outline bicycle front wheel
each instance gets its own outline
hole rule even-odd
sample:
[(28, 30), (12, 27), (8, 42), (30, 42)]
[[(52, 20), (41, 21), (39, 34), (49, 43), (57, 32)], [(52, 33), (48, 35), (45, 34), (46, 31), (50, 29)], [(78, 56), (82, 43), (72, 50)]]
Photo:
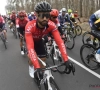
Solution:
[(73, 34), (68, 33), (64, 41), (66, 46), (69, 50), (73, 49), (75, 45), (75, 41), (73, 36), (71, 35)]
[[(46, 86), (45, 90), (51, 90), (50, 88), (52, 88), (52, 90), (59, 90), (60, 90), (58, 86), (52, 77), (49, 78), (50, 85), (49, 87), (48, 84), (46, 84), (47, 86)], [(45, 82), (47, 83), (47, 81)]]
[(95, 57), (96, 51), (96, 49), (93, 45), (89, 44), (85, 44), (81, 47), (80, 52), (81, 59), (85, 66), (93, 70), (95, 70), (99, 68), (100, 66), (98, 65), (100, 65), (97, 61)]
[(91, 32), (85, 32), (82, 36), (82, 40), (83, 44), (85, 44), (89, 43), (90, 40), (91, 42), (91, 34), (92, 36)]

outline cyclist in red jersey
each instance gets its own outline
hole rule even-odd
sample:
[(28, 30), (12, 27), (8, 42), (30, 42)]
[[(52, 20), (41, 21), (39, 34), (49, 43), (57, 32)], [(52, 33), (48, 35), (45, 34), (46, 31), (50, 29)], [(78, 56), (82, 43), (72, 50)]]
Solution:
[(52, 11), (50, 13), (50, 20), (54, 22), (57, 27), (59, 31), (62, 36), (63, 39), (65, 37), (63, 32), (62, 29), (62, 28), (58, 19), (58, 17), (59, 13), (57, 9), (52, 9)]
[(7, 30), (5, 26), (5, 21), (1, 14), (0, 15), (0, 27), (4, 33), (5, 39), (6, 37), (6, 42), (8, 42), (7, 39)]
[(76, 11), (74, 11), (74, 16), (77, 20), (78, 19), (79, 22), (81, 23), (80, 19), (78, 15), (78, 12)]
[(20, 42), (21, 54), (24, 55), (24, 52), (22, 47), (23, 45), (22, 41), (22, 37), (24, 37), (25, 27), (28, 21), (29, 21), (27, 17), (25, 17), (25, 12), (21, 11), (18, 13), (18, 18), (16, 20), (16, 27), (19, 33), (20, 38)]
[(16, 24), (16, 15), (15, 11), (12, 11), (12, 14), (10, 16), (11, 23), (10, 26), (10, 30), (14, 24), (15, 26)]
[[(34, 8), (37, 19), (35, 20), (31, 20), (33, 21), (28, 22), (25, 28), (25, 35), (26, 43), (28, 51), (28, 55), (30, 59), (31, 64), (30, 62), (30, 64), (32, 68), (34, 64), (35, 72), (33, 72), (34, 75), (33, 76), (31, 75), (33, 74), (29, 75), (34, 78), (35, 76), (35, 79), (39, 79), (37, 77), (37, 73), (39, 76), (42, 71), (41, 68), (40, 64), (41, 65), (38, 60), (37, 56), (41, 58), (44, 62), (46, 59), (46, 53), (44, 45), (45, 45), (43, 41), (42, 40), (43, 37), (49, 33), (53, 33), (52, 34), (60, 50), (64, 61), (66, 66), (69, 68), (69, 67), (71, 63), (68, 59), (68, 57), (64, 43), (60, 36), (59, 31), (58, 31), (56, 26), (53, 22), (49, 20), (50, 16), (51, 6), (48, 2), (44, 1), (39, 2), (38, 4), (36, 4), (35, 8)], [(43, 66), (42, 67), (43, 69)]]

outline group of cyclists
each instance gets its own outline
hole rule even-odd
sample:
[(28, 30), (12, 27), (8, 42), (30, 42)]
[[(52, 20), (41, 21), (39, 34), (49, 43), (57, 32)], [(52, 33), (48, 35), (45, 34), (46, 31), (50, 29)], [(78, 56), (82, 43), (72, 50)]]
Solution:
[[(69, 68), (71, 63), (68, 59), (68, 54), (67, 56), (66, 48), (62, 39), (63, 38), (65, 37), (63, 32), (62, 29), (62, 25), (63, 27), (64, 23), (69, 22), (72, 29), (74, 26), (71, 20), (71, 18), (69, 14), (66, 9), (67, 8), (62, 8), (61, 12), (60, 12), (56, 9), (52, 9), (51, 5), (48, 2), (44, 1), (40, 1), (34, 8), (34, 12), (32, 12), (29, 14), (27, 14), (24, 10), (18, 11), (18, 13), (17, 14), (14, 10), (9, 16), (8, 14), (7, 19), (11, 21), (9, 27), (13, 33), (13, 31), (12, 26), (14, 25), (16, 26), (16, 30), (18, 31), (20, 39), (20, 43), (21, 55), (23, 55), (25, 54), (23, 50), (23, 46), (22, 37), (26, 38), (25, 39), (26, 44), (28, 53), (29, 63), (29, 73), (32, 78), (37, 78), (37, 75), (41, 73), (43, 71), (40, 69), (45, 67), (38, 61), (38, 57), (42, 59), (44, 62), (46, 59), (46, 57), (47, 53), (45, 47), (45, 42), (42, 40), (49, 41), (51, 39), (51, 35), (52, 35), (58, 46), (64, 61), (67, 68)], [(75, 20), (74, 21), (75, 23)]]
[[(29, 73), (31, 77), (37, 79), (38, 81), (38, 75), (42, 75), (41, 74), (43, 71), (40, 69), (45, 67), (38, 61), (38, 57), (42, 59), (44, 62), (46, 59), (46, 55), (47, 55), (45, 47), (45, 42), (42, 40), (48, 41), (51, 39), (51, 35), (52, 35), (58, 46), (61, 53), (63, 59), (65, 63), (65, 65), (68, 69), (70, 67), (71, 63), (68, 59), (68, 54), (67, 56), (66, 48), (62, 39), (62, 38), (66, 37), (64, 36), (64, 32), (62, 30), (63, 25), (67, 22), (69, 22), (72, 29), (74, 28), (73, 21), (74, 23), (76, 22), (75, 18), (76, 18), (81, 22), (78, 16), (77, 11), (76, 11), (73, 13), (71, 9), (66, 10), (66, 8), (62, 8), (61, 11), (59, 11), (56, 9), (52, 9), (51, 5), (47, 2), (46, 1), (42, 1), (37, 4), (36, 4), (34, 8), (34, 12), (32, 12), (29, 14), (28, 14), (23, 10), (19, 11), (16, 15), (16, 12), (14, 11), (12, 11), (11, 15), (10, 15), (6, 18), (11, 21), (9, 28), (12, 29), (12, 25), (15, 25), (17, 30), (19, 34), (20, 39), (20, 43), (21, 55), (24, 55), (24, 52), (22, 47), (23, 45), (22, 41), (22, 37), (26, 38), (25, 39), (28, 53), (29, 63)], [(99, 10), (93, 14), (90, 18), (89, 21), (91, 28), (92, 32), (93, 30), (97, 30), (97, 34), (98, 33), (100, 32), (97, 28), (99, 26), (100, 22), (100, 10)], [(0, 27), (5, 32), (5, 36), (7, 40), (7, 38), (5, 24), (5, 22), (1, 15), (0, 16)], [(96, 58), (99, 62), (100, 60), (100, 50), (98, 50), (96, 56)]]

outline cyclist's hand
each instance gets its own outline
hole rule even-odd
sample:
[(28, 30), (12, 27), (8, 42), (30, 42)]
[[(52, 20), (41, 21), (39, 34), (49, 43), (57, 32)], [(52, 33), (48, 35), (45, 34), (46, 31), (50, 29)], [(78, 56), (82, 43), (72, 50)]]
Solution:
[(68, 62), (67, 60), (64, 64), (66, 67), (67, 68), (69, 69), (72, 63), (68, 60)]
[(48, 41), (52, 40), (51, 39), (51, 37), (48, 37)]
[(34, 73), (34, 75), (35, 79), (39, 80), (43, 78), (43, 72), (41, 68), (37, 68)]
[(64, 33), (61, 37), (64, 39), (65, 37)]
[(75, 67), (73, 63), (68, 60), (69, 61), (67, 61), (64, 63), (66, 67), (65, 69), (65, 73), (68, 74), (72, 72), (74, 76), (75, 68)]

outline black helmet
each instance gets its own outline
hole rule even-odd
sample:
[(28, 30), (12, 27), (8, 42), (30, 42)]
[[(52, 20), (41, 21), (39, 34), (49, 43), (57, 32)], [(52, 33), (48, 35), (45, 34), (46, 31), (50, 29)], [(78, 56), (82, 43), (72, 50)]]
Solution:
[(35, 6), (34, 10), (37, 12), (50, 12), (51, 10), (51, 5), (49, 3), (45, 1), (40, 1), (42, 2), (37, 3)]

